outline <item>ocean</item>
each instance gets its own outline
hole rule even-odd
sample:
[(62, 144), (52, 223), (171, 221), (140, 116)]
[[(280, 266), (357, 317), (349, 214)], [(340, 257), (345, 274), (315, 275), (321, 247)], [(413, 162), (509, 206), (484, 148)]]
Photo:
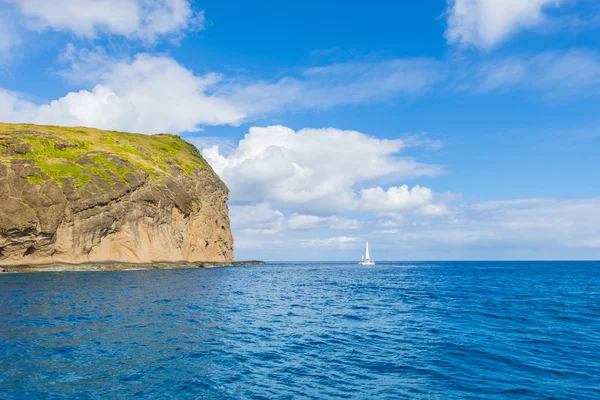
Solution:
[(10, 399), (346, 399), (600, 399), (600, 262), (381, 262), (374, 267), (362, 267), (353, 263), (270, 263), (266, 265), (203, 269), (98, 272), (54, 272), (30, 274), (0, 274), (0, 399)]

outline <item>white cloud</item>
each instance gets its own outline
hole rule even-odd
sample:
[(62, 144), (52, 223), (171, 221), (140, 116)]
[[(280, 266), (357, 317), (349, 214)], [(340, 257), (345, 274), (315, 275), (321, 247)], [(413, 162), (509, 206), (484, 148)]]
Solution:
[(375, 222), (375, 227), (380, 228), (393, 228), (398, 226), (398, 224), (396, 221), (390, 220), (379, 220)]
[(519, 88), (526, 88), (540, 90), (555, 96), (582, 95), (590, 93), (595, 93), (600, 86), (600, 57), (596, 52), (579, 49), (575, 49), (564, 53), (547, 52), (532, 56), (517, 56), (492, 59), (485, 62), (478, 66), (475, 75), (475, 80), (471, 82), (473, 89), (477, 92), (486, 92)]
[(361, 190), (360, 194), (361, 200), (361, 208), (365, 210), (381, 212), (398, 212), (410, 210), (427, 205), (433, 200), (434, 195), (431, 189), (417, 185), (410, 190), (406, 184), (399, 187), (390, 187), (387, 191), (380, 187), (365, 189)]
[(316, 228), (321, 222), (322, 218), (312, 215), (293, 214), (288, 221), (288, 225), (290, 229), (299, 230), (306, 230)]
[[(276, 240), (266, 242), (276, 243), (276, 256), (267, 255), (273, 259), (351, 259), (360, 255), (365, 240), (369, 240), (374, 250), (373, 256), (376, 260), (387, 259), (411, 260), (416, 259), (596, 259), (600, 256), (600, 198), (560, 199), (526, 199), (486, 202), (457, 206), (451, 211), (433, 220), (418, 213), (407, 214), (401, 219), (365, 219), (352, 235), (332, 235), (331, 218), (297, 214), (290, 217), (282, 226), (279, 218), (271, 218), (272, 223), (278, 228)], [(253, 253), (253, 249), (265, 250), (265, 241), (255, 240), (261, 229), (269, 229), (269, 224), (258, 223), (256, 231), (239, 231), (236, 235), (245, 246), (240, 254), (246, 257), (259, 257), (262, 253)]]
[(108, 54), (107, 50), (99, 45), (91, 48), (78, 48), (72, 43), (67, 43), (63, 51), (59, 54), (58, 61), (65, 68), (59, 70), (58, 74), (66, 79), (72, 84), (84, 84), (93, 85), (105, 79), (116, 65), (120, 63), (131, 62), (126, 56), (121, 61), (118, 57)]
[(0, 62), (10, 58), (13, 51), (21, 42), (22, 40), (18, 34), (15, 24), (11, 17), (6, 13), (0, 12)]
[(261, 115), (285, 109), (301, 110), (310, 109), (327, 109), (341, 105), (350, 105), (383, 100), (399, 95), (412, 96), (423, 94), (443, 79), (439, 62), (433, 59), (406, 58), (367, 63), (349, 63), (337, 64), (304, 70), (300, 76), (287, 76), (275, 82), (261, 81), (255, 82), (239, 81), (230, 83), (221, 88), (220, 92), (249, 113), (255, 115)]
[(200, 125), (238, 124), (244, 118), (244, 114), (227, 100), (208, 93), (220, 81), (220, 76), (215, 74), (197, 75), (182, 66), (171, 58), (141, 54), (131, 60), (109, 63), (99, 68), (95, 77), (99, 81), (92, 90), (84, 90), (69, 93), (61, 98), (42, 105), (36, 106), (14, 94), (5, 97), (6, 107), (0, 110), (0, 119), (9, 122), (28, 122), (74, 126), (78, 125), (146, 133), (169, 132), (175, 133), (199, 129)]
[(19, 94), (9, 91), (0, 88), (0, 120), (7, 122), (13, 122), (30, 121), (34, 118), (36, 111), (36, 106), (27, 100), (22, 98)]
[(297, 132), (284, 126), (252, 127), (235, 150), (226, 156), (220, 153), (218, 147), (203, 149), (202, 154), (231, 189), (231, 197), (234, 202), (244, 201), (248, 202), (267, 201), (279, 207), (290, 209), (294, 212), (317, 214), (348, 211), (361, 208), (361, 199), (358, 195), (358, 186), (365, 186), (372, 182), (393, 182), (404, 179), (425, 176), (439, 175), (444, 170), (440, 166), (425, 164), (399, 156), (405, 145), (402, 140), (379, 139), (354, 131), (345, 131), (333, 128), (321, 129), (303, 129)]
[(546, 239), (551, 236), (554, 241), (563, 245), (579, 247), (583, 243), (600, 236), (600, 228), (598, 224), (600, 220), (600, 199), (520, 199), (522, 200), (485, 202), (474, 205), (471, 210), (473, 222), (481, 226), (492, 225), (495, 231), (510, 234), (512, 239), (525, 238), (530, 241), (537, 239)]
[(360, 225), (356, 219), (350, 219), (336, 216), (322, 217), (311, 215), (293, 213), (288, 220), (288, 227), (293, 230), (310, 230), (318, 227), (336, 230), (351, 230), (358, 229)]
[(358, 220), (349, 218), (345, 218), (334, 216), (326, 218), (326, 222), (329, 229), (336, 230), (352, 230), (357, 229), (361, 226)]
[(448, 26), (446, 32), (446, 37), (449, 43), (458, 43), (464, 45), (472, 45), (485, 49), (492, 48), (505, 40), (510, 36), (523, 29), (529, 29), (546, 21), (545, 9), (559, 5), (562, 0), (448, 0), (448, 8), (447, 12)]
[(551, 93), (582, 94), (587, 93), (587, 88), (598, 88), (600, 85), (600, 56), (595, 52), (583, 50), (572, 50), (564, 54), (548, 53), (544, 53), (534, 58), (531, 65), (529, 77), (536, 86), (551, 89)]
[(257, 203), (259, 204), (241, 206), (239, 205), (230, 207), (231, 224), (235, 231), (245, 234), (253, 235), (258, 234), (265, 234), (270, 235), (282, 232), (284, 215), (280, 211), (272, 209), (270, 205), (266, 203)]
[(588, 96), (597, 96), (600, 88), (600, 55), (597, 51), (581, 48), (573, 48), (565, 52), (552, 51), (530, 54), (517, 54), (508, 56), (488, 57), (476, 62), (464, 59), (449, 60), (445, 66), (452, 77), (439, 86), (451, 95), (467, 93), (478, 95), (483, 94), (522, 91), (527, 95), (541, 98), (545, 100), (551, 99), (556, 100), (561, 99), (580, 98)]
[[(214, 92), (227, 98), (252, 118), (290, 110), (321, 110), (341, 106), (378, 102), (395, 98), (420, 96), (436, 91), (448, 94), (467, 91), (475, 94), (519, 88), (535, 89), (537, 95), (541, 92), (556, 95), (585, 95), (598, 92), (600, 84), (600, 55), (594, 50), (572, 48), (567, 51), (552, 51), (495, 57), (489, 56), (479, 59), (454, 57), (438, 60), (432, 58), (383, 60), (367, 63), (351, 63), (337, 64), (305, 70), (296, 76), (290, 75), (275, 81), (246, 81), (238, 79), (225, 80)], [(427, 145), (433, 148), (440, 147), (442, 143), (415, 135), (404, 139), (406, 145)]]
[[(440, 147), (421, 134), (417, 141), (410, 135), (406, 144), (402, 139), (390, 140), (379, 139), (354, 131), (345, 131), (333, 128), (293, 130), (284, 126), (252, 127), (234, 149), (222, 154), (217, 146), (202, 149), (202, 154), (230, 188), (231, 214), (232, 228), (237, 241), (238, 257), (260, 257), (252, 251), (263, 251), (269, 247), (269, 259), (321, 258), (324, 248), (339, 257), (343, 257), (342, 250), (355, 248), (360, 251), (372, 222), (368, 222), (371, 214), (391, 215), (399, 221), (404, 213), (410, 213), (412, 218), (446, 215), (444, 205), (433, 203), (435, 196), (431, 190), (417, 185), (409, 190), (407, 186), (391, 187), (386, 190), (380, 187), (371, 188), (374, 182), (393, 182), (405, 178), (439, 174), (444, 170), (439, 166), (423, 164), (400, 157), (402, 151), (411, 146)], [(334, 236), (333, 231), (353, 231), (353, 236)], [(298, 254), (298, 247), (305, 249), (306, 253)], [(272, 235), (266, 240), (257, 240), (265, 235)], [(383, 222), (388, 226), (397, 224)]]
[(426, 204), (421, 207), (416, 213), (426, 216), (442, 216), (455, 214), (458, 210), (456, 208), (452, 208), (443, 203), (436, 204)]
[[(252, 127), (234, 149), (223, 155), (217, 145), (202, 150), (202, 154), (230, 188), (232, 226), (236, 239), (240, 241), (238, 257), (259, 257), (252, 254), (252, 249), (265, 250), (265, 241), (256, 240), (260, 235), (270, 235), (268, 242), (278, 249), (269, 252), (270, 259), (297, 259), (297, 247), (311, 249), (299, 257), (319, 258), (322, 250), (327, 249), (340, 256), (334, 251), (361, 247), (365, 237), (331, 235), (333, 231), (353, 231), (365, 235), (373, 224), (369, 219), (374, 214), (391, 215), (399, 221), (406, 212), (413, 218), (444, 217), (447, 213), (445, 204), (433, 202), (437, 199), (432, 190), (418, 185), (410, 189), (405, 185), (384, 190), (381, 186), (373, 187), (375, 183), (383, 184), (399, 180), (443, 173), (441, 166), (424, 164), (401, 157), (402, 151), (411, 146), (438, 148), (440, 144), (432, 142), (422, 135), (416, 141), (414, 136), (407, 137), (408, 144), (401, 139), (389, 140), (375, 138), (356, 131), (345, 131), (333, 128), (293, 130), (283, 126)], [(382, 222), (388, 226), (397, 224)]]
[[(437, 79), (438, 73), (429, 66), (437, 62), (420, 60), (397, 60), (368, 64), (343, 64), (304, 71), (305, 78), (285, 78), (275, 83), (255, 82), (244, 82), (234, 79), (225, 79), (218, 73), (195, 74), (170, 57), (145, 54), (139, 54), (133, 58), (116, 56), (108, 53), (101, 47), (79, 49), (68, 43), (59, 58), (59, 65), (65, 67), (57, 72), (74, 85), (83, 85), (85, 89), (68, 93), (63, 97), (38, 106), (33, 115), (16, 115), (16, 121), (70, 125), (83, 125), (101, 128), (151, 133), (169, 131), (173, 133), (200, 130), (202, 125), (236, 125), (259, 117), (264, 114), (299, 109), (320, 109), (379, 100), (403, 94), (415, 94), (427, 90)], [(442, 143), (418, 135), (404, 138), (405, 147), (424, 146), (438, 149)], [(15, 94), (19, 101), (25, 101), (23, 96)]]
[[(39, 105), (32, 103), (21, 93), (4, 94), (4, 107), (0, 112), (0, 117), (7, 121), (70, 125), (81, 125), (110, 129), (151, 133), (168, 131), (174, 133), (201, 130), (203, 125), (237, 125), (260, 117), (261, 113), (271, 113), (304, 108), (322, 109), (340, 105), (374, 101), (415, 91), (428, 90), (431, 80), (421, 80), (410, 72), (384, 74), (402, 64), (418, 75), (417, 63), (399, 60), (368, 64), (344, 64), (305, 71), (306, 80), (292, 78), (281, 80), (295, 82), (291, 85), (269, 84), (277, 90), (264, 90), (262, 82), (246, 82), (244, 86), (215, 73), (196, 74), (169, 57), (140, 54), (132, 58), (118, 58), (99, 47), (91, 49), (78, 49), (69, 43), (58, 60), (66, 68), (58, 72), (73, 84), (83, 85), (84, 89), (69, 93), (58, 99)], [(444, 83), (448, 91), (478, 93), (523, 88), (528, 88), (557, 97), (568, 95), (597, 94), (600, 87), (600, 57), (595, 51), (573, 50), (566, 53), (545, 53), (530, 57), (492, 58), (479, 65), (452, 62), (444, 67), (433, 61), (429, 63), (446, 72), (424, 71), (425, 76), (463, 76)], [(439, 149), (443, 143), (418, 134), (390, 142), (392, 147), (402, 142), (402, 148), (418, 146)], [(288, 162), (295, 150), (276, 154), (272, 152), (286, 147), (276, 144), (269, 150), (271, 159), (277, 158), (287, 169), (294, 165)], [(404, 166), (389, 173), (419, 169), (400, 177), (423, 175), (423, 165), (404, 159)], [(345, 145), (334, 135), (327, 135), (335, 140), (334, 147), (325, 147), (324, 152), (336, 152)], [(231, 157), (218, 161), (224, 152), (216, 150), (212, 162), (233, 162)], [(361, 166), (383, 158), (366, 156), (360, 159)], [(359, 161), (346, 154), (343, 162), (346, 166)], [(352, 197), (342, 198), (337, 201), (354, 202)], [(261, 163), (250, 156), (246, 163)], [(331, 182), (347, 188), (348, 182)], [(299, 174), (281, 169), (277, 173)], [(278, 91), (286, 87), (282, 94)]]
[(354, 247), (358, 244), (362, 242), (359, 238), (353, 237), (339, 236), (341, 237), (335, 237), (323, 239), (310, 239), (302, 240), (300, 243), (302, 247), (329, 249), (346, 249)]
[[(226, 80), (215, 90), (216, 94), (227, 98), (246, 113), (249, 119), (284, 111), (313, 110), (322, 110), (340, 106), (378, 102), (396, 98), (421, 96), (436, 90), (452, 94), (458, 87), (476, 94), (521, 87), (532, 88), (539, 92), (557, 95), (584, 95), (594, 91), (599, 85), (599, 57), (596, 51), (581, 49), (573, 49), (565, 52), (547, 52), (517, 56), (488, 57), (476, 62), (471, 59), (453, 58), (438, 60), (430, 58), (381, 60), (376, 62), (334, 64), (305, 70), (297, 75), (288, 75), (276, 81), (260, 81), (242, 80), (238, 78)], [(406, 146), (412, 141), (419, 145), (425, 145), (418, 135), (404, 139)], [(441, 146), (440, 142), (430, 141), (429, 146), (433, 148)]]
[(43, 0), (3, 0), (13, 4), (25, 20), (27, 26), (32, 29), (41, 31), (47, 29), (69, 32), (81, 37), (94, 38), (102, 33), (123, 36), (131, 39), (135, 38), (150, 42), (156, 41), (158, 37), (170, 34), (178, 35), (187, 30), (198, 30), (204, 27), (204, 12), (195, 12), (188, 0), (55, 0), (51, 1)]
[(378, 239), (380, 248), (386, 248), (416, 258), (507, 259), (599, 258), (600, 252), (600, 198), (583, 198), (581, 199), (526, 199), (485, 202), (462, 206), (447, 218), (437, 219), (435, 224), (430, 224), (423, 220), (415, 219), (398, 223), (398, 233), (390, 236), (377, 229), (372, 232), (372, 236), (382, 235)]
[(436, 140), (429, 138), (426, 134), (420, 133), (422, 134), (406, 135), (401, 138), (407, 147), (425, 147), (437, 150), (442, 148), (444, 144), (442, 140)]

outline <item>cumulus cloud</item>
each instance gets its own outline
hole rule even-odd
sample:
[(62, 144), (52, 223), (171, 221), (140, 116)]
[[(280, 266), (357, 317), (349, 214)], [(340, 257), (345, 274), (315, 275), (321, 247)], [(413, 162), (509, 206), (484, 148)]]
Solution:
[(561, 0), (530, 0), (526, 1), (516, 0), (449, 0), (448, 17), (448, 26), (446, 32), (446, 38), (451, 43), (457, 43), (465, 45), (474, 45), (481, 48), (489, 49), (500, 43), (519, 30), (533, 27), (545, 21), (546, 17), (544, 13), (546, 7), (559, 5)]
[(171, 58), (141, 54), (133, 59), (106, 65), (98, 70), (96, 78), (100, 81), (92, 89), (69, 93), (62, 98), (37, 106), (15, 94), (5, 94), (3, 102), (7, 105), (0, 110), (0, 119), (9, 122), (28, 122), (74, 126), (78, 125), (146, 133), (169, 132), (175, 133), (199, 129), (200, 125), (238, 124), (244, 117), (243, 112), (235, 107), (226, 99), (210, 94), (210, 89), (219, 82), (220, 76), (215, 74), (197, 75), (182, 66)]
[(562, 0), (448, 0), (446, 37), (449, 43), (457, 43), (463, 45), (472, 45), (484, 49), (492, 48), (520, 30), (532, 28), (547, 20), (545, 9), (561, 4)]
[(51, 1), (43, 0), (3, 0), (14, 5), (24, 19), (27, 26), (32, 29), (42, 31), (48, 29), (73, 33), (79, 37), (94, 38), (101, 34), (119, 35), (132, 39), (139, 39), (150, 42), (156, 41), (158, 37), (170, 34), (178, 35), (187, 30), (198, 30), (204, 28), (204, 12), (194, 12), (189, 0), (55, 0)]
[[(232, 153), (223, 156), (216, 146), (202, 150), (203, 155), (231, 189), (231, 197), (234, 202), (246, 202), (267, 201), (285, 209), (312, 214), (339, 212), (360, 209), (362, 200), (357, 191), (359, 186), (369, 185), (373, 181), (390, 182), (423, 176), (440, 175), (444, 170), (440, 166), (421, 163), (399, 155), (406, 146), (402, 140), (389, 140), (372, 137), (356, 131), (346, 131), (333, 128), (321, 129), (303, 129), (297, 132), (284, 126), (264, 127), (252, 127)], [(425, 187), (417, 190), (425, 192)], [(370, 209), (376, 209), (374, 203)]]
[[(426, 164), (404, 157), (402, 153), (411, 147), (439, 148), (442, 144), (421, 135), (392, 140), (380, 139), (358, 132), (332, 128), (295, 130), (282, 126), (263, 127), (252, 127), (236, 147), (223, 154), (217, 145), (202, 149), (202, 154), (230, 188), (230, 196), (233, 232), (240, 244), (238, 256), (253, 257), (252, 249), (266, 249), (265, 240), (278, 249), (268, 255), (273, 259), (298, 258), (297, 247), (308, 249), (303, 256), (319, 258), (322, 250), (327, 249), (342, 257), (337, 251), (356, 247), (365, 240), (364, 233), (374, 224), (368, 220), (375, 215), (387, 215), (401, 221), (403, 215), (411, 214), (412, 218), (442, 218), (448, 215), (446, 207), (431, 189), (417, 185), (410, 189), (407, 185), (381, 187), (400, 180), (441, 174), (444, 170), (440, 166)], [(396, 223), (383, 222), (384, 226), (395, 226)], [(337, 231), (346, 235), (331, 234)]]

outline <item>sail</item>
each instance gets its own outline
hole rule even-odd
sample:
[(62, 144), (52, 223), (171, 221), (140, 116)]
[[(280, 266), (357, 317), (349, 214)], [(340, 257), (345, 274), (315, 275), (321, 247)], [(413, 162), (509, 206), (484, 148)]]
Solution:
[(369, 260), (370, 260), (369, 250), (369, 246), (367, 241), (366, 243), (366, 250), (365, 255), (366, 253), (366, 259)]

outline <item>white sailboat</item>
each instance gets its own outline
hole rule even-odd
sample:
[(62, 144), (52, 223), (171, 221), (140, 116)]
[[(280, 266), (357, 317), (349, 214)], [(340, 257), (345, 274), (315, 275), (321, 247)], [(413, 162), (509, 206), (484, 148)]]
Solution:
[(369, 250), (369, 246), (367, 241), (366, 243), (366, 249), (365, 253), (362, 257), (361, 262), (358, 264), (363, 265), (375, 265), (375, 263), (374, 261), (370, 259)]

